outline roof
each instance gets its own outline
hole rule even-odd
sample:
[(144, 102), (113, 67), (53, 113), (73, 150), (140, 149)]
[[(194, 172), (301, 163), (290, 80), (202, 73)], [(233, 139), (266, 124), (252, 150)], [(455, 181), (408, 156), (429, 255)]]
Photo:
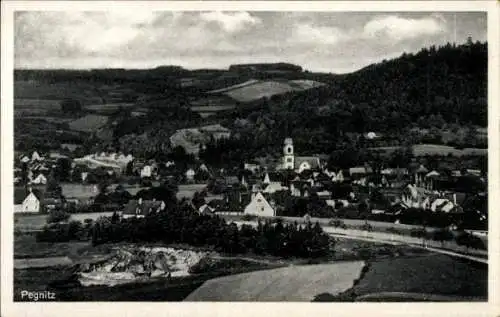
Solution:
[(312, 169), (320, 168), (320, 161), (319, 157), (315, 156), (296, 156), (294, 160), (294, 168), (297, 169), (298, 169), (303, 162), (308, 162)]
[(287, 144), (293, 144), (293, 142), (292, 138), (285, 138), (284, 143), (285, 144), (289, 145)]
[[(140, 205), (138, 200), (130, 200), (126, 206), (125, 207), (123, 213), (123, 215), (135, 215), (137, 214), (141, 215), (145, 215), (152, 211), (152, 210), (156, 210), (160, 208), (162, 203), (162, 201), (145, 200), (144, 199)], [(137, 213), (137, 208), (139, 211), (139, 213)]]
[[(23, 202), (29, 194), (29, 190), (27, 190), (23, 187), (18, 187), (14, 188), (14, 203), (15, 205), (22, 204)], [(41, 190), (37, 189), (33, 189), (32, 191), (35, 196), (39, 199), (43, 197), (43, 193)]]
[(418, 169), (415, 171), (418, 173), (428, 173), (428, 169), (426, 168), (422, 165), (420, 165)]
[(349, 174), (365, 174), (369, 173), (368, 169), (365, 167), (351, 167), (353, 168), (349, 168)]

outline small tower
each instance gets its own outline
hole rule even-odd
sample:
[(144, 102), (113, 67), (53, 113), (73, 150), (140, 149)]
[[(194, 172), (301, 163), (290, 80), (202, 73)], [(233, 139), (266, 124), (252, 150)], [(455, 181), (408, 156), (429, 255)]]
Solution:
[(284, 154), (283, 160), (283, 165), (284, 169), (294, 169), (294, 157), (293, 140), (290, 138), (286, 138), (284, 142), (283, 152)]

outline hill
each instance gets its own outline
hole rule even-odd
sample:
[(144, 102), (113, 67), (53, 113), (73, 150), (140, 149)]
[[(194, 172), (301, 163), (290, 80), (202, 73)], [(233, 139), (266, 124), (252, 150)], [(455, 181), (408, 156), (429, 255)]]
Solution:
[(224, 94), (239, 102), (250, 102), (265, 98), (269, 98), (278, 95), (294, 92), (302, 91), (323, 86), (326, 84), (311, 80), (259, 80), (251, 79), (251, 80), (235, 85), (221, 89), (210, 91), (207, 93), (212, 94)]

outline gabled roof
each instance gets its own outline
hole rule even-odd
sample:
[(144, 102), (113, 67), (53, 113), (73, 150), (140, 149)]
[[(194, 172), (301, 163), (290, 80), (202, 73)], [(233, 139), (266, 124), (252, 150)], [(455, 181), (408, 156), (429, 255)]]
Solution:
[(296, 156), (294, 160), (294, 168), (297, 169), (298, 169), (303, 162), (307, 162), (311, 167), (311, 169), (315, 169), (320, 168), (320, 161), (319, 157), (315, 156)]
[[(15, 188), (14, 189), (14, 203), (15, 205), (22, 204), (29, 194), (31, 192), (23, 187), (17, 187)], [(43, 193), (42, 191), (37, 189), (33, 189), (32, 191), (35, 196), (38, 200), (42, 200), (40, 199), (43, 198)]]
[(145, 200), (144, 199), (140, 205), (138, 200), (130, 200), (126, 206), (125, 207), (123, 213), (123, 215), (145, 215), (151, 212), (158, 210), (161, 206), (162, 205), (162, 201)]
[(416, 173), (428, 173), (428, 169), (426, 168), (422, 165), (420, 165), (416, 171)]

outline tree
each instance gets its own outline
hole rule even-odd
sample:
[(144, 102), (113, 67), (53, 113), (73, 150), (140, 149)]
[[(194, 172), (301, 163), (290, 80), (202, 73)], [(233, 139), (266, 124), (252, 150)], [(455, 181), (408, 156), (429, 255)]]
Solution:
[(77, 113), (82, 111), (82, 105), (80, 101), (76, 99), (67, 98), (63, 100), (60, 102), (61, 110), (63, 113)]

